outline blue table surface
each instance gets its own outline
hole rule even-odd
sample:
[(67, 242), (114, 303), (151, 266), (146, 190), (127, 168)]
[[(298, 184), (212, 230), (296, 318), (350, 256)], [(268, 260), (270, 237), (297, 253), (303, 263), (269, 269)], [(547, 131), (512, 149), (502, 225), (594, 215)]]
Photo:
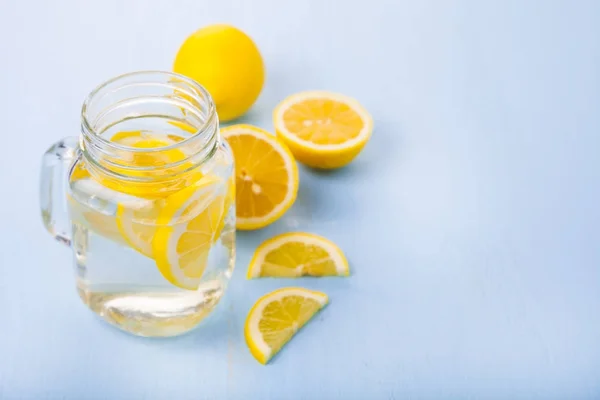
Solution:
[[(3, 138), (0, 172), (3, 186), (0, 208), (0, 399), (279, 399), (589, 399), (600, 398), (600, 4), (595, 0), (552, 1), (408, 0), (334, 1), (219, 0), (203, 1), (5, 1), (0, 2), (0, 103)], [(186, 35), (202, 25), (224, 21), (245, 29), (258, 43), (267, 65), (267, 81), (260, 99), (242, 121), (272, 129), (271, 110), (287, 94), (308, 89), (327, 89), (356, 97), (371, 111), (376, 125), (371, 142), (351, 167), (324, 174), (301, 168), (299, 200), (283, 218), (265, 230), (239, 234), (237, 269), (218, 311), (191, 335), (165, 340), (133, 338), (101, 322), (81, 304), (75, 292), (69, 250), (51, 240), (42, 227), (38, 207), (38, 178), (41, 154), (54, 140), (78, 133), (81, 101), (92, 87), (115, 74), (142, 69), (170, 69), (173, 55)], [(243, 339), (243, 321), (253, 302), (262, 294), (285, 285), (299, 285), (327, 292), (332, 302), (267, 367), (256, 363)], [(307, 230), (331, 238), (346, 251), (353, 273), (348, 279), (245, 280), (245, 271), (254, 248), (264, 239), (289, 230)]]

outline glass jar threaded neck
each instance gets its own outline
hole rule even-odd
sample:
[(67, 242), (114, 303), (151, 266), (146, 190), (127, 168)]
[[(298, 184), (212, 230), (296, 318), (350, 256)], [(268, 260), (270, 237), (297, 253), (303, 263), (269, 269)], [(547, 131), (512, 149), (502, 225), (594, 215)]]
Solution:
[[(219, 141), (218, 122), (215, 106), (209, 93), (200, 85), (187, 77), (169, 72), (153, 71), (143, 71), (121, 75), (102, 84), (89, 94), (82, 107), (80, 145), (83, 156), (90, 167), (109, 177), (122, 180), (144, 181), (165, 180), (193, 169), (210, 159), (216, 150)], [(152, 162), (135, 162), (139, 160), (149, 160)]]

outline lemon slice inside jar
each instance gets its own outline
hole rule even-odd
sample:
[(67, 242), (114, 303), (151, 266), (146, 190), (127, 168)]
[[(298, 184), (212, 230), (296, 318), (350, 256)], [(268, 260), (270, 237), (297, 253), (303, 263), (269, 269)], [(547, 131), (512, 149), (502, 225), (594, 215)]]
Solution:
[(157, 221), (158, 227), (154, 235), (152, 246), (153, 253), (158, 269), (166, 279), (174, 285), (189, 290), (197, 289), (207, 264), (210, 251), (213, 245), (221, 235), (225, 222), (225, 218), (233, 200), (228, 191), (228, 187), (223, 180), (212, 176), (204, 176), (201, 180), (189, 187), (165, 199), (165, 205), (161, 208)]
[(174, 144), (183, 139), (173, 135), (161, 135), (139, 131), (125, 131), (117, 133), (112, 137), (111, 141), (137, 149), (148, 149), (148, 152), (136, 152), (129, 155), (130, 159), (126, 164), (136, 167), (156, 167), (159, 171), (145, 170), (126, 170), (119, 167), (111, 167), (112, 171), (118, 173), (122, 172), (128, 176), (150, 178), (147, 182), (133, 182), (126, 180), (103, 178), (103, 184), (119, 192), (153, 200), (153, 204), (149, 207), (135, 207), (123, 202), (118, 203), (116, 215), (116, 223), (119, 231), (127, 244), (145, 256), (153, 258), (152, 241), (157, 228), (157, 219), (165, 198), (179, 191), (200, 179), (201, 174), (197, 172), (183, 173), (175, 179), (161, 179), (161, 175), (175, 174), (179, 171), (185, 171), (190, 165), (182, 164), (177, 169), (161, 168), (183, 160), (187, 157), (181, 149), (172, 149), (161, 151), (154, 150)]
[[(185, 162), (187, 156), (183, 150), (177, 148), (161, 149), (177, 143), (184, 138), (173, 135), (167, 135), (142, 131), (124, 131), (116, 133), (110, 140), (113, 142), (130, 147), (136, 151), (125, 152), (117, 165), (105, 162), (106, 169), (117, 175), (99, 173), (100, 179), (104, 185), (120, 192), (147, 198), (163, 198), (186, 187), (201, 176), (197, 171), (188, 171), (192, 166), (191, 162)], [(131, 181), (136, 178), (147, 178), (143, 181)], [(127, 177), (120, 180), (119, 174)]]
[[(152, 247), (151, 243), (156, 227), (156, 220), (161, 204), (160, 200), (188, 186), (202, 176), (199, 172), (183, 173), (174, 180), (161, 180), (159, 173), (166, 174), (175, 172), (159, 168), (186, 159), (185, 153), (179, 149), (170, 149), (163, 151), (154, 150), (174, 144), (183, 139), (173, 135), (166, 135), (136, 131), (123, 131), (115, 134), (110, 140), (116, 143), (138, 149), (148, 149), (148, 152), (137, 152), (125, 155), (131, 157), (123, 164), (134, 167), (157, 167), (159, 171), (155, 177), (151, 168), (139, 170), (123, 168), (111, 165), (108, 169), (117, 174), (122, 173), (134, 178), (139, 177), (149, 177), (148, 182), (140, 181), (136, 182), (126, 178), (120, 179), (98, 170), (92, 177), (82, 161), (76, 164), (71, 174), (71, 178), (73, 190), (95, 197), (97, 203), (105, 203), (106, 214), (100, 209), (93, 209), (75, 205), (72, 209), (80, 211), (82, 215), (79, 219), (85, 222), (89, 229), (100, 235), (117, 242), (126, 244), (148, 257), (152, 257)], [(190, 167), (184, 163), (180, 168), (185, 169)]]

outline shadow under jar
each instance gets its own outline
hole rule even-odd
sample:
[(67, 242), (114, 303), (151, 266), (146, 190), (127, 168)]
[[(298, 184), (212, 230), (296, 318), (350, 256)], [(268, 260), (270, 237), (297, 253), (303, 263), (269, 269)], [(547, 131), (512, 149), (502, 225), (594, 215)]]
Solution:
[(192, 330), (216, 306), (223, 294), (233, 270), (235, 258), (235, 191), (233, 175), (233, 157), (227, 144), (220, 136), (218, 119), (213, 101), (207, 91), (193, 80), (173, 73), (148, 71), (126, 74), (108, 81), (92, 91), (83, 104), (81, 136), (65, 138), (51, 147), (44, 156), (41, 179), (41, 208), (45, 226), (56, 239), (72, 248), (78, 292), (84, 303), (105, 320), (128, 332), (143, 336), (173, 336)]

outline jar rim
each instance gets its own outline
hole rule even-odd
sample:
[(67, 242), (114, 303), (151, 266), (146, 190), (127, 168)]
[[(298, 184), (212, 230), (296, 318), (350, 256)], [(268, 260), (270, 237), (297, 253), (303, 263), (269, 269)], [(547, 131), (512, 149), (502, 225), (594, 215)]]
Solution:
[[(211, 95), (204, 87), (194, 80), (186, 76), (173, 72), (157, 70), (142, 70), (125, 73), (116, 76), (96, 86), (86, 97), (83, 103), (81, 111), (82, 130), (86, 133), (93, 135), (93, 141), (103, 146), (107, 146), (116, 150), (126, 150), (132, 152), (141, 152), (164, 151), (179, 147), (194, 139), (199, 135), (209, 129), (214, 125), (217, 114), (215, 105)], [(107, 139), (98, 134), (90, 123), (88, 116), (88, 109), (95, 96), (99, 94), (102, 90), (120, 80), (124, 80), (145, 75), (160, 75), (181, 81), (189, 85), (199, 92), (208, 107), (206, 111), (207, 117), (199, 127), (196, 132), (176, 143), (154, 149), (140, 149), (120, 144)]]
[[(81, 126), (80, 147), (84, 158), (93, 166), (98, 168), (103, 173), (121, 180), (144, 181), (156, 181), (156, 176), (143, 174), (139, 176), (138, 172), (163, 171), (159, 179), (164, 180), (181, 173), (188, 172), (178, 167), (191, 163), (189, 169), (193, 169), (212, 158), (220, 141), (218, 117), (213, 99), (205, 88), (192, 79), (176, 73), (156, 70), (130, 72), (117, 76), (100, 84), (89, 93), (84, 102), (81, 111)], [(172, 96), (178, 107), (187, 109), (188, 116), (194, 119), (194, 130), (187, 131), (191, 134), (173, 143), (150, 148), (129, 146), (106, 138), (103, 133), (112, 126), (129, 119), (121, 117), (105, 127), (100, 123), (107, 113), (119, 107), (120, 101), (113, 99), (112, 94), (136, 88), (140, 86), (159, 90), (160, 94), (143, 94), (127, 97), (125, 101), (152, 99), (161, 98), (168, 98)], [(131, 165), (128, 161), (133, 153), (155, 153), (169, 151), (182, 148), (185, 155), (184, 159), (157, 166), (153, 165), (149, 166)], [(105, 101), (110, 102), (108, 106), (103, 105)], [(139, 114), (134, 113), (132, 119)]]

